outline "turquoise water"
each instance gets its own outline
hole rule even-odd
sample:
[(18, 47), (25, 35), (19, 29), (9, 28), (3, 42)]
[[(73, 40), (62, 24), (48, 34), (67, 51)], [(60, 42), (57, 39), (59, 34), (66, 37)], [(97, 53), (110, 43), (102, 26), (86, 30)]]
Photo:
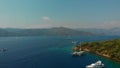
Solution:
[[(79, 57), (72, 57), (71, 54), (72, 49), (73, 45), (71, 40), (67, 40), (66, 37), (59, 37), (53, 36), (49, 37), (43, 36), (45, 37), (1, 37), (0, 40), (0, 48), (8, 48), (8, 51), (3, 53), (4, 52), (0, 52), (0, 68), (85, 68), (86, 65), (96, 62), (98, 60), (103, 60), (101, 61), (105, 64), (106, 68), (120, 68), (120, 64), (108, 59), (89, 53), (87, 53), (83, 56)], [(85, 37), (86, 36), (82, 37), (72, 37), (73, 40), (79, 40), (80, 42), (87, 41), (94, 41), (105, 40), (109, 39), (120, 38), (120, 37), (116, 36), (89, 36)]]

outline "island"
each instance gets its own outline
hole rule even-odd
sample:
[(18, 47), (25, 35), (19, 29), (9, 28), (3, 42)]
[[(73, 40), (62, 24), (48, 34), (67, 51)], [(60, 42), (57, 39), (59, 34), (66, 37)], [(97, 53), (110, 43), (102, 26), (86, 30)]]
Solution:
[(31, 36), (91, 36), (96, 35), (91, 32), (87, 31), (77, 30), (72, 28), (62, 27), (54, 27), (52, 28), (24, 28), (26, 29), (22, 28), (0, 28), (0, 37), (16, 37)]
[(101, 41), (93, 42), (83, 42), (79, 45), (75, 45), (77, 46), (73, 47), (73, 51), (79, 51), (81, 49), (85, 51), (99, 55), (107, 58), (111, 59), (120, 63), (120, 39), (114, 39), (112, 40)]

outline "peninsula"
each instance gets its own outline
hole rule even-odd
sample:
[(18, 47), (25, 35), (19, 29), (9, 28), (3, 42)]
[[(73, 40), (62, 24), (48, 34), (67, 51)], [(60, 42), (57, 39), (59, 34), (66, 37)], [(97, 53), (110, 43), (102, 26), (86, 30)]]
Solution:
[(120, 63), (120, 39), (116, 39), (112, 40), (101, 41), (95, 42), (82, 42), (81, 45), (76, 45), (73, 49), (73, 51), (79, 51), (80, 48), (85, 51), (93, 53), (107, 58), (111, 59)]

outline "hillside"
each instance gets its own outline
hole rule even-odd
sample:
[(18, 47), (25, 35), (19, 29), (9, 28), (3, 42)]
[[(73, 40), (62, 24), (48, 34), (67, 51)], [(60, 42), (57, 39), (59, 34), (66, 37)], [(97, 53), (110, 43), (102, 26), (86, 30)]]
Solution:
[[(81, 43), (81, 46), (83, 50), (88, 51), (92, 53), (98, 54), (98, 55), (106, 57), (114, 60), (120, 62), (120, 39), (115, 39), (113, 40), (102, 41), (94, 42), (85, 42)], [(79, 46), (75, 46), (74, 49), (75, 51), (75, 49), (78, 50), (79, 50), (80, 46), (78, 45)]]
[(0, 37), (16, 36), (68, 36), (66, 35), (73, 36), (84, 36), (93, 35), (91, 32), (79, 31), (73, 29), (62, 27), (56, 27), (56, 28), (42, 29), (22, 29), (10, 28), (2, 29), (1, 27), (0, 32)]
[(94, 35), (101, 36), (120, 36), (120, 28), (118, 27), (114, 27), (116, 28), (103, 29), (105, 28), (79, 28), (75, 30), (82, 31), (80, 30), (84, 31), (88, 32), (88, 31), (94, 34)]

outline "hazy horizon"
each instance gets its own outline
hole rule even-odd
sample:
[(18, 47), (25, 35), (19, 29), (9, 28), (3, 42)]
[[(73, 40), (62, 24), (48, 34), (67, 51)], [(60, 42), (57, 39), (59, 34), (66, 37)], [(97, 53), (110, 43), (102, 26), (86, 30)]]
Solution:
[(93, 1), (87, 0), (67, 0), (69, 1), (61, 0), (0, 0), (0, 28), (45, 28), (60, 27), (77, 28), (106, 28), (104, 29), (119, 27), (120, 25), (120, 0), (91, 0)]
[(62, 28), (75, 29), (103, 29), (107, 30), (112, 29), (120, 29), (120, 27), (116, 27), (106, 28), (102, 28), (90, 27), (79, 27), (75, 28), (62, 26), (58, 26), (59, 27), (23, 27), (25, 28), (21, 27), (0, 27), (0, 29), (50, 29), (55, 28), (59, 28), (63, 27)]

